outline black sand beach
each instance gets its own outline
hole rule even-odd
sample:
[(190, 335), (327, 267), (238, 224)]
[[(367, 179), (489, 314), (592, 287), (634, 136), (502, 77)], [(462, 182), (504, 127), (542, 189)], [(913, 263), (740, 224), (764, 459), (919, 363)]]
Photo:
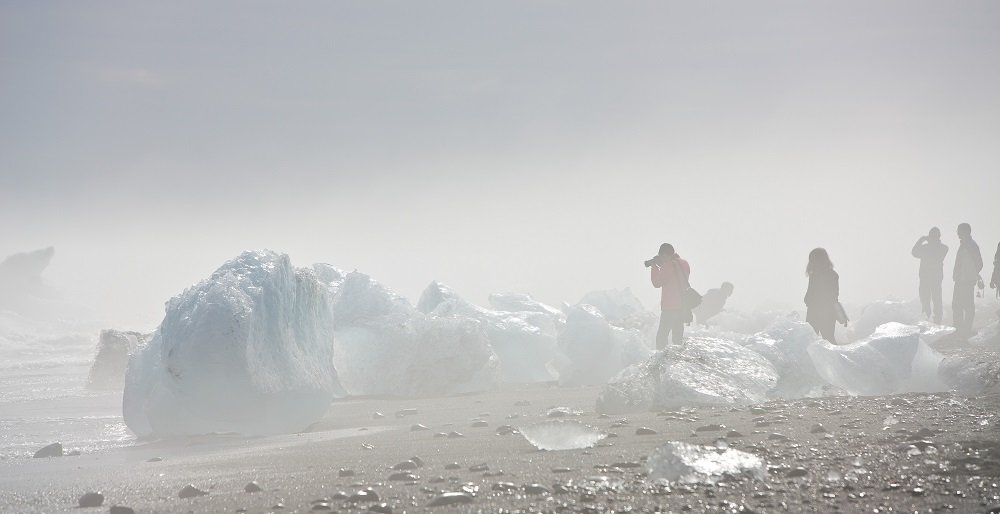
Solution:
[[(886, 397), (842, 397), (771, 402), (747, 408), (700, 408), (609, 417), (593, 412), (597, 387), (562, 388), (550, 385), (514, 386), (491, 393), (419, 400), (357, 399), (335, 402), (326, 418), (303, 434), (269, 437), (212, 436), (146, 444), (91, 455), (0, 462), (0, 512), (107, 512), (114, 504), (143, 512), (276, 512), (337, 511), (412, 512), (432, 510), (474, 512), (944, 512), (985, 512), (1000, 504), (1000, 396), (964, 397), (952, 394), (911, 394)], [(646, 457), (667, 441), (729, 446), (761, 457), (768, 467), (768, 478), (728, 477), (714, 484), (659, 484), (646, 479)], [(611, 435), (591, 449), (540, 452), (511, 429), (547, 420), (554, 406), (571, 411), (565, 418), (581, 421)], [(100, 507), (80, 509), (77, 502), (85, 493), (98, 491), (106, 497)], [(207, 494), (181, 499), (179, 493), (188, 484)], [(245, 491), (252, 481), (259, 485), (260, 492)], [(461, 501), (452, 505), (432, 506), (436, 497), (439, 502)]]

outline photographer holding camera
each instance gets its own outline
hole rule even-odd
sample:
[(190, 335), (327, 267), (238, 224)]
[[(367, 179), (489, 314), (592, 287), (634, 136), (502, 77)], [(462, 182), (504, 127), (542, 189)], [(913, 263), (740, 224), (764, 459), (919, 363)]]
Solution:
[(661, 316), (656, 338), (656, 345), (658, 350), (664, 350), (668, 343), (668, 337), (673, 333), (673, 344), (678, 345), (683, 343), (684, 324), (688, 321), (690, 311), (685, 308), (683, 294), (689, 287), (690, 265), (676, 253), (672, 245), (664, 242), (660, 247), (657, 256), (645, 262), (646, 266), (651, 268), (651, 280), (654, 287), (661, 289)]

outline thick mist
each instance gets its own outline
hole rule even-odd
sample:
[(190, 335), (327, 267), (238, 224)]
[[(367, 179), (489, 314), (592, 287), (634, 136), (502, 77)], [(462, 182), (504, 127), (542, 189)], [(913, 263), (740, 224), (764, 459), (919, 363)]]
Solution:
[(429, 282), (437, 279), (477, 304), (491, 292), (522, 291), (550, 304), (574, 303), (589, 290), (628, 287), (652, 309), (658, 297), (642, 264), (666, 241), (692, 264), (692, 285), (704, 291), (726, 280), (736, 284), (730, 305), (747, 310), (766, 304), (801, 309), (808, 250), (826, 247), (840, 274), (843, 303), (916, 298), (918, 262), (909, 249), (932, 226), (941, 227), (947, 246), (945, 300), (949, 300), (957, 224), (968, 222), (988, 264), (1000, 240), (996, 201), (1000, 188), (1000, 63), (1000, 7), (991, 2), (906, 2), (609, 5), (600, 2), (471, 4), (460, 2), (302, 3), (293, 8), (232, 3), (149, 5), (5, 4), (0, 16), (0, 256), (55, 246), (55, 253), (43, 277), (65, 300), (120, 328), (150, 330), (163, 315), (163, 303), (245, 249), (267, 248), (289, 254), (298, 267), (320, 262), (365, 272), (414, 301)]

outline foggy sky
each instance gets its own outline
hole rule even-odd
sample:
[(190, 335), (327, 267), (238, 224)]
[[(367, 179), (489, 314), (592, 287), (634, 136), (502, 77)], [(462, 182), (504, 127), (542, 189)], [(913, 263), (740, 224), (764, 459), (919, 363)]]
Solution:
[(915, 298), (917, 261), (908, 254), (913, 242), (933, 225), (941, 227), (953, 264), (956, 224), (968, 221), (989, 263), (1000, 239), (1000, 4), (993, 2), (461, 2), (54, 2), (0, 2), (0, 255), (56, 246), (47, 279), (121, 328), (151, 329), (163, 315), (163, 303), (245, 249), (268, 248), (289, 254), (299, 267), (319, 261), (368, 273), (414, 302), (430, 280), (440, 280), (480, 305), (490, 292), (523, 291), (549, 303), (575, 302), (589, 290), (628, 287), (652, 309), (659, 299), (641, 263), (668, 241), (692, 264), (692, 284), (701, 291), (728, 279), (736, 284), (733, 305), (748, 309), (769, 301), (799, 309), (806, 284), (804, 266), (810, 248), (826, 246), (840, 273), (842, 302)]

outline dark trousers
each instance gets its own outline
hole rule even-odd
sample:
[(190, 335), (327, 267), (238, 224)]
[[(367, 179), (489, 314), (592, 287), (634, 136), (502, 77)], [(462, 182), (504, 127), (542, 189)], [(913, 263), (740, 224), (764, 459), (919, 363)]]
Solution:
[(836, 313), (832, 311), (826, 312), (825, 308), (823, 313), (808, 313), (807, 318), (808, 322), (823, 339), (833, 344), (837, 344), (835, 337)]
[(921, 279), (919, 286), (919, 294), (923, 312), (926, 316), (931, 317), (936, 325), (941, 323), (943, 309), (942, 306), (942, 280), (930, 279)]
[(953, 324), (959, 333), (969, 334), (971, 331), (975, 314), (975, 282), (956, 282), (954, 286), (952, 305), (953, 311)]
[(656, 337), (656, 342), (657, 350), (662, 350), (666, 348), (668, 344), (668, 337), (673, 334), (672, 342), (676, 345), (683, 344), (683, 339), (684, 325), (687, 318), (687, 312), (683, 309), (674, 309), (672, 310), (662, 310), (660, 321)]

